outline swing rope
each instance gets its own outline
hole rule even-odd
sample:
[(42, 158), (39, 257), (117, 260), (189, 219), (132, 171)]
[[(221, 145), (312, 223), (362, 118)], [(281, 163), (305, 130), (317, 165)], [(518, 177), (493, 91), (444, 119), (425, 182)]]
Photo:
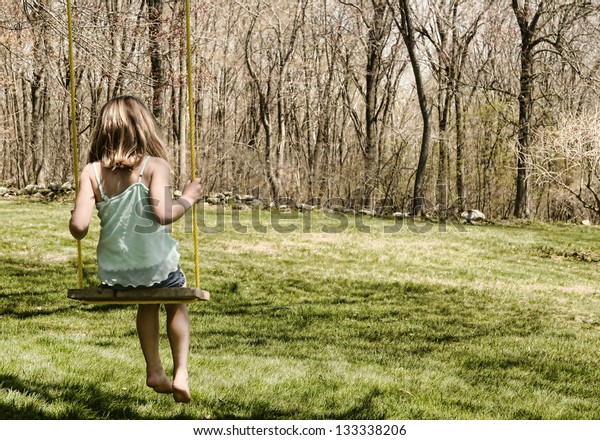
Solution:
[[(186, 0), (185, 4), (186, 20), (186, 47), (188, 106), (189, 116), (189, 139), (190, 147), (191, 179), (196, 179), (195, 132), (195, 120), (194, 105), (193, 82), (192, 59), (191, 36), (191, 11), (190, 0)], [(199, 288), (199, 247), (198, 238), (197, 215), (196, 205), (192, 205), (192, 220), (194, 251), (195, 273), (195, 286)]]
[[(80, 186), (79, 177), (79, 155), (77, 137), (76, 110), (75, 72), (74, 61), (72, 5), (71, 0), (66, 0), (68, 36), (68, 51), (70, 95), (71, 138), (73, 157), (73, 167), (76, 197), (79, 193)], [(195, 133), (194, 99), (193, 90), (192, 55), (191, 42), (191, 11), (190, 0), (186, 0), (185, 4), (186, 12), (186, 35), (187, 57), (187, 75), (188, 105), (190, 125), (189, 132), (191, 171), (191, 180), (196, 178)], [(194, 252), (195, 278), (195, 286), (199, 289), (199, 268), (200, 264), (199, 259), (199, 249), (196, 205), (194, 204), (192, 208)], [(77, 240), (77, 263), (78, 283), (79, 289), (83, 289), (83, 262), (81, 240)]]
[[(67, 0), (68, 45), (69, 76), (70, 86), (70, 98), (71, 136), (73, 160), (73, 169), (76, 195), (79, 195), (79, 159), (76, 117), (76, 102), (75, 80), (74, 57), (73, 42), (72, 9), (71, 0)], [(81, 240), (77, 240), (77, 245), (78, 261), (77, 265), (78, 283), (79, 289), (83, 288), (83, 262)]]

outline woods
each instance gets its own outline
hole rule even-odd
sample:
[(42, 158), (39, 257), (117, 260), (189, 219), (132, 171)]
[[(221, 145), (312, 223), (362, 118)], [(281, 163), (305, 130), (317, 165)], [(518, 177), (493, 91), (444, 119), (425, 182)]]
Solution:
[[(600, 129), (597, 117), (600, 55), (600, 3), (596, 0), (512, 0), (492, 1), (425, 0), (419, 3), (396, 0), (218, 0), (192, 3), (197, 155), (197, 166), (207, 193), (226, 191), (249, 194), (267, 201), (344, 205), (349, 208), (403, 211), (446, 218), (468, 209), (479, 209), (491, 217), (537, 218), (543, 220), (598, 219), (598, 136)], [(82, 164), (87, 156), (88, 139), (99, 108), (108, 98), (130, 93), (145, 101), (159, 120), (169, 147), (176, 186), (187, 178), (187, 94), (185, 86), (185, 33), (182, 2), (162, 0), (78, 0), (73, 6), (77, 103), (76, 114)], [(66, 17), (64, 2), (52, 0), (0, 0), (3, 13), (0, 23), (0, 186), (20, 188), (33, 184), (72, 181)]]

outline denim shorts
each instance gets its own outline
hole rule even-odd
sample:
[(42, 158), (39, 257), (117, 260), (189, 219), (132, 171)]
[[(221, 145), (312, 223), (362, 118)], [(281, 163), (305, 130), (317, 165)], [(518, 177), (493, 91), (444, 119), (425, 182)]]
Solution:
[[(166, 279), (160, 282), (154, 284), (148, 287), (146, 286), (138, 286), (137, 288), (174, 288), (183, 287), (186, 283), (186, 278), (179, 265), (176, 270), (170, 273)], [(111, 286), (103, 284), (99, 287), (106, 288), (116, 290), (130, 290), (135, 289), (135, 287), (128, 286), (123, 286), (118, 284)]]

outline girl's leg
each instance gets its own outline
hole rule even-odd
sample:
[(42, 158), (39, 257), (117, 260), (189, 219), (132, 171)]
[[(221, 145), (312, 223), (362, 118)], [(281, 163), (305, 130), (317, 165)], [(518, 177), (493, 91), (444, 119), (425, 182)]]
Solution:
[(186, 304), (166, 304), (165, 306), (167, 313), (167, 332), (169, 339), (173, 358), (174, 370), (174, 378), (172, 386), (174, 399), (178, 402), (187, 403), (192, 400), (188, 382), (188, 367), (187, 365), (189, 352), (190, 334), (190, 328), (188, 312)]
[(136, 323), (139, 340), (146, 363), (146, 367), (147, 375), (146, 384), (159, 393), (172, 393), (173, 389), (171, 381), (167, 376), (160, 360), (159, 347), (159, 304), (139, 304), (138, 309)]

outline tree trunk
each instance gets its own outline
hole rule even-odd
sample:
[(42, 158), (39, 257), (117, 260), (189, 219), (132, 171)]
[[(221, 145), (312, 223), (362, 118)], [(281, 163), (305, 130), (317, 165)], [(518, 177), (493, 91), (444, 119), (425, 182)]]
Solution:
[[(41, 176), (43, 181), (46, 177), (41, 174), (44, 167), (45, 157), (45, 152), (43, 148), (44, 138), (43, 140), (44, 112), (44, 103), (46, 99), (46, 87), (44, 83), (44, 71), (41, 69), (33, 72), (33, 80), (31, 84), (31, 134), (30, 141), (31, 163), (31, 168), (33, 180), (38, 184), (45, 184), (45, 182), (38, 180)], [(44, 66), (43, 62), (37, 63), (36, 61), (37, 66)]]
[(460, 92), (457, 88), (454, 98), (455, 108), (456, 147), (456, 180), (457, 206), (460, 214), (465, 210), (465, 198), (464, 175), (464, 152), (463, 152), (465, 143), (464, 124), (462, 97)]
[(164, 82), (162, 64), (161, 46), (160, 42), (163, 7), (163, 0), (147, 0), (148, 14), (149, 41), (150, 51), (152, 94), (152, 112), (157, 119), (161, 120), (163, 113), (163, 96)]
[(184, 80), (185, 68), (185, 44), (183, 40), (180, 42), (179, 73), (180, 80), (179, 83), (179, 96), (178, 115), (177, 122), (178, 120), (179, 146), (179, 186), (189, 178), (187, 165), (188, 159), (188, 135), (187, 131), (189, 122), (189, 114), (187, 106), (188, 100), (186, 83)]
[(365, 80), (365, 131), (363, 183), (363, 188), (362, 203), (363, 207), (371, 207), (371, 200), (377, 179), (377, 165), (378, 159), (377, 155), (378, 135), (377, 111), (378, 97), (378, 92), (380, 77), (382, 51), (384, 44), (385, 37), (386, 39), (384, 17), (387, 5), (383, 4), (374, 4), (374, 8), (373, 17), (370, 28), (368, 30), (366, 76)]
[(538, 21), (541, 15), (544, 2), (540, 2), (531, 20), (528, 19), (530, 5), (529, 0), (525, 0), (521, 7), (518, 0), (512, 0), (512, 8), (519, 26), (521, 37), (520, 72), (520, 89), (518, 98), (519, 108), (517, 153), (517, 166), (516, 193), (514, 211), (514, 216), (518, 218), (526, 218), (530, 217), (528, 179), (528, 166), (530, 151), (530, 145), (533, 98), (533, 74), (534, 46), (539, 43), (535, 41)]
[(438, 124), (439, 130), (438, 149), (439, 153), (438, 164), (438, 172), (436, 186), (436, 202), (439, 218), (444, 221), (447, 217), (448, 199), (448, 179), (449, 169), (448, 122), (450, 110), (451, 98), (451, 94), (448, 89), (447, 81), (442, 80), (439, 85), (446, 90), (439, 90), (439, 103), (440, 107)]
[(430, 147), (431, 129), (430, 114), (419, 62), (416, 53), (416, 40), (412, 21), (410, 8), (407, 0), (399, 0), (401, 16), (401, 24), (396, 20), (409, 54), (411, 64), (414, 76), (420, 110), (423, 122), (421, 146), (415, 178), (413, 198), (413, 215), (417, 216), (421, 216), (425, 214), (425, 176)]
[(532, 84), (531, 79), (532, 61), (531, 52), (523, 47), (521, 55), (521, 67), (520, 90), (518, 99), (519, 105), (518, 137), (517, 150), (517, 165), (516, 196), (515, 201), (514, 216), (518, 218), (526, 218), (530, 217), (529, 202), (528, 175), (528, 162), (530, 146), (530, 131), (531, 117), (532, 95)]

